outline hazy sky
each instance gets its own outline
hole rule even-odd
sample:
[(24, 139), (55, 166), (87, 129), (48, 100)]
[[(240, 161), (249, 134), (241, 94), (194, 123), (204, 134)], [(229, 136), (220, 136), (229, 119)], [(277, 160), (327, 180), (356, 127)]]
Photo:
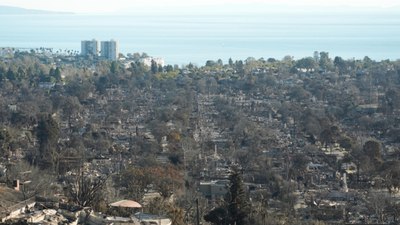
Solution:
[(230, 8), (239, 8), (244, 5), (248, 9), (255, 9), (260, 10), (260, 6), (269, 7), (276, 9), (284, 9), (288, 7), (305, 7), (326, 8), (331, 7), (348, 9), (349, 7), (360, 8), (374, 8), (376, 9), (400, 7), (400, 0), (278, 0), (193, 0), (0, 0), (0, 5), (5, 5), (22, 7), (26, 8), (59, 11), (79, 12), (90, 13), (103, 12), (107, 13), (159, 9), (172, 10), (176, 9), (187, 8), (193, 10), (197, 7), (204, 9), (220, 6), (224, 6)]

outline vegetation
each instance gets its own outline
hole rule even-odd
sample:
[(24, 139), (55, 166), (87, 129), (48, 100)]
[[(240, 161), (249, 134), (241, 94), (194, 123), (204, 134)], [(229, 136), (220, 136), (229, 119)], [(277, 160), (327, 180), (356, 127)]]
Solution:
[(240, 169), (237, 165), (231, 167), (229, 179), (228, 190), (225, 200), (222, 205), (214, 209), (207, 213), (204, 217), (205, 220), (214, 224), (219, 225), (236, 224), (240, 225), (249, 224), (250, 205), (248, 197), (246, 194), (244, 185), (243, 180)]
[[(127, 198), (143, 202), (146, 210), (172, 217), (176, 224), (196, 223), (195, 199), (199, 200), (199, 218), (214, 224), (277, 224), (283, 222), (290, 224), (316, 223), (320, 220), (348, 223), (355, 221), (355, 215), (366, 215), (365, 221), (385, 221), (396, 217), (394, 194), (399, 190), (400, 178), (399, 155), (400, 61), (375, 61), (366, 57), (360, 60), (347, 60), (340, 57), (330, 58), (327, 51), (297, 60), (289, 56), (280, 59), (262, 59), (229, 60), (226, 65), (220, 60), (208, 60), (203, 67), (190, 64), (181, 68), (172, 65), (160, 66), (154, 60), (149, 67), (142, 63), (140, 54), (133, 55), (128, 63), (87, 60), (76, 56), (61, 56), (47, 57), (36, 53), (16, 52), (14, 57), (0, 60), (0, 157), (0, 179), (10, 185), (14, 179), (32, 180), (32, 185), (26, 185), (26, 197), (42, 194), (46, 185), (55, 193), (67, 196), (72, 203), (85, 207), (90, 206), (99, 209), (116, 199)], [(351, 189), (358, 204), (366, 207), (350, 205), (336, 210), (322, 206), (327, 197), (322, 194), (324, 185), (335, 191), (345, 191), (345, 184)], [(228, 179), (227, 194), (212, 197), (199, 194), (200, 182), (215, 180), (222, 181)], [(379, 205), (371, 192), (388, 190), (389, 198)], [(24, 178), (17, 169), (21, 162), (30, 172)], [(52, 186), (37, 178), (38, 174), (45, 174)], [(344, 172), (348, 176), (347, 182), (342, 181)], [(343, 211), (352, 212), (344, 216)], [(226, 173), (229, 166), (231, 174)]]

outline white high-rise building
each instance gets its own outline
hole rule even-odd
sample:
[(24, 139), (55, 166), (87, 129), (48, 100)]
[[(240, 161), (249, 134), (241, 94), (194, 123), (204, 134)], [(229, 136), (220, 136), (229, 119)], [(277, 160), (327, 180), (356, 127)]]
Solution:
[(93, 56), (98, 56), (99, 52), (99, 48), (98, 41), (94, 39), (92, 40), (85, 40), (81, 41), (81, 55), (86, 56), (92, 55)]
[(101, 56), (109, 60), (117, 60), (118, 58), (119, 53), (118, 50), (118, 44), (116, 41), (112, 40), (108, 41), (102, 41), (101, 44)]

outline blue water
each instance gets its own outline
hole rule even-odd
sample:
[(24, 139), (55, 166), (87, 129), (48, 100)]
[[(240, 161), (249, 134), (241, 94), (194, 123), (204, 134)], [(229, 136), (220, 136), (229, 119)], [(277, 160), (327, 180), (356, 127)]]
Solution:
[(88, 39), (106, 40), (113, 39), (118, 40), (120, 50), (123, 54), (138, 52), (145, 52), (152, 56), (163, 57), (168, 64), (187, 64), (191, 62), (201, 66), (209, 59), (216, 60), (220, 58), (226, 63), (229, 57), (235, 60), (251, 57), (267, 59), (271, 57), (280, 59), (287, 55), (297, 58), (311, 56), (314, 51), (328, 51), (331, 57), (338, 55), (344, 58), (362, 58), (366, 55), (375, 60), (392, 59), (400, 59), (400, 15), (394, 14), (367, 14), (335, 13), (329, 14), (303, 13), (277, 13), (249, 15), (215, 15), (209, 16), (193, 15), (162, 16), (106, 15), (59, 15), (55, 14), (39, 15), (0, 15), (0, 47), (23, 47), (27, 48), (50, 47), (55, 50), (62, 49), (80, 50), (80, 41)]

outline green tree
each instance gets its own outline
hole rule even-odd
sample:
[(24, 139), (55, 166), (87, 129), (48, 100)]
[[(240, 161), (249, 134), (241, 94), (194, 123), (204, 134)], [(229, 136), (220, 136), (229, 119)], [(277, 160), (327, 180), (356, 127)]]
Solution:
[(380, 143), (374, 140), (368, 140), (362, 147), (360, 146), (355, 145), (352, 149), (350, 153), (352, 160), (356, 163), (357, 167), (357, 179), (359, 182), (360, 174), (363, 174), (361, 173), (367, 174), (370, 176), (376, 173), (378, 168), (381, 168), (382, 164), (381, 152), (380, 147)]
[(310, 161), (305, 154), (301, 153), (300, 153), (293, 155), (293, 156), (291, 161), (292, 165), (290, 173), (293, 179), (294, 178), (296, 180), (301, 179), (306, 171), (308, 162)]
[(334, 135), (331, 129), (327, 128), (322, 131), (320, 135), (320, 139), (322, 143), (325, 147), (326, 149), (334, 140)]
[(16, 78), (14, 71), (10, 68), (9, 68), (6, 74), (7, 79), (11, 81), (15, 80)]
[(225, 198), (225, 202), (219, 207), (215, 208), (207, 213), (204, 217), (205, 220), (214, 224), (219, 225), (243, 225), (248, 224), (248, 222), (250, 211), (250, 205), (249, 201), (244, 185), (243, 181), (241, 168), (237, 165), (232, 165), (229, 177), (228, 192)]
[(57, 68), (55, 69), (53, 74), (50, 76), (54, 77), (54, 79), (58, 82), (62, 81), (61, 80), (61, 69), (59, 67), (55, 67)]
[(367, 56), (366, 55), (363, 59), (362, 64), (363, 62), (363, 68), (364, 68), (366, 69), (371, 67), (373, 63), (373, 61)]
[(364, 153), (368, 156), (370, 160), (376, 162), (380, 162), (382, 159), (381, 154), (381, 150), (380, 143), (374, 140), (369, 140), (364, 144), (363, 149)]
[(339, 74), (343, 74), (347, 71), (346, 69), (347, 65), (346, 61), (341, 58), (342, 57), (336, 56), (334, 60), (334, 65), (337, 69), (339, 73)]
[(6, 65), (2, 62), (0, 62), (0, 81), (3, 81), (6, 76), (7, 71), (6, 69)]
[(119, 71), (120, 70), (119, 65), (116, 61), (113, 61), (110, 66), (110, 70), (112, 74), (117, 74)]
[(172, 72), (174, 69), (172, 65), (167, 65), (165, 68), (165, 70), (168, 74), (168, 72)]
[(10, 144), (12, 140), (12, 137), (8, 129), (4, 127), (0, 129), (0, 156), (4, 157), (7, 154), (10, 147)]
[(229, 177), (229, 190), (227, 194), (226, 198), (228, 205), (228, 213), (230, 220), (230, 224), (241, 225), (246, 224), (250, 211), (250, 205), (247, 194), (246, 194), (244, 185), (243, 181), (242, 172), (239, 166), (233, 165), (231, 168), (231, 173)]
[(228, 63), (231, 68), (233, 66), (233, 62), (232, 58), (229, 58)]
[(206, 67), (213, 67), (217, 66), (217, 63), (213, 60), (207, 60), (205, 64)]
[(320, 52), (319, 63), (319, 65), (320, 69), (324, 70), (324, 71), (332, 69), (333, 65), (332, 61), (329, 57), (329, 53), (327, 52)]
[(238, 74), (242, 76), (244, 76), (245, 70), (244, 65), (242, 60), (238, 60), (240, 61), (236, 61), (235, 64), (235, 68)]
[(228, 220), (227, 222), (228, 215), (227, 210), (223, 207), (217, 207), (208, 212), (204, 217), (204, 220), (213, 224), (218, 225), (228, 225)]
[(309, 71), (314, 71), (317, 65), (316, 64), (315, 60), (311, 57), (305, 57), (307, 58), (303, 58), (297, 61), (296, 66), (298, 68), (302, 69), (306, 69), (307, 73)]
[(18, 67), (17, 74), (18, 81), (19, 80), (21, 80), (26, 78), (26, 72), (24, 68), (20, 67)]
[(52, 167), (55, 172), (57, 160), (57, 144), (60, 134), (60, 130), (57, 122), (50, 114), (41, 118), (38, 123), (37, 132), (37, 137), (39, 144), (39, 153), (38, 157), (37, 162), (33, 162), (34, 164), (38, 163), (43, 168), (48, 168)]
[(151, 70), (152, 74), (156, 74), (158, 71), (158, 66), (156, 62), (157, 61), (152, 60), (151, 63)]

